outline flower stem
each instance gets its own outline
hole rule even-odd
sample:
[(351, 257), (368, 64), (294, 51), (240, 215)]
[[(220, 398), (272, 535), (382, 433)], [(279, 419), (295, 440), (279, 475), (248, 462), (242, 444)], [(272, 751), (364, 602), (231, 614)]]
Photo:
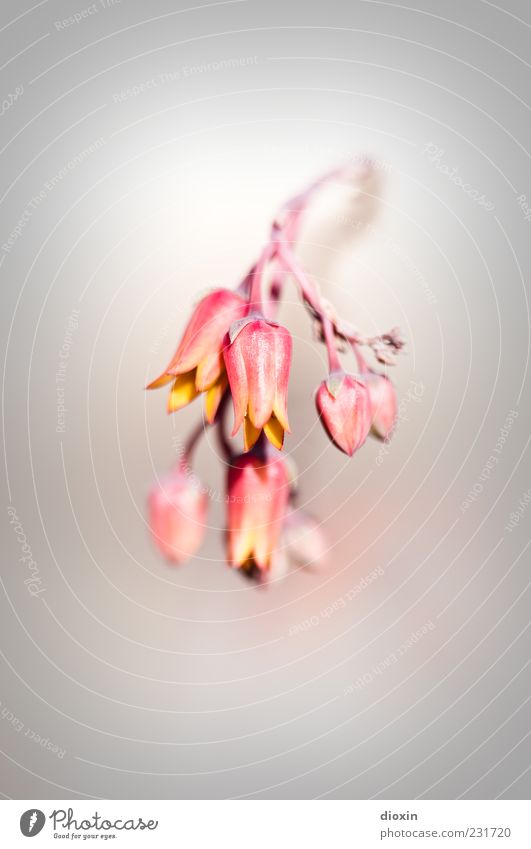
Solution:
[(232, 461), (235, 455), (227, 438), (225, 432), (225, 415), (227, 410), (227, 406), (229, 398), (229, 393), (225, 392), (220, 404), (216, 418), (216, 433), (219, 447), (228, 465), (232, 465)]
[(273, 257), (276, 251), (276, 246), (273, 241), (269, 241), (264, 248), (252, 272), (252, 280), (249, 298), (250, 309), (258, 312), (263, 313), (264, 309), (263, 300), (263, 277), (266, 266)]
[(362, 354), (359, 346), (356, 342), (352, 342), (351, 346), (357, 361), (358, 369), (361, 374), (369, 372), (370, 370)]
[[(292, 198), (284, 204), (278, 216), (273, 223), (269, 242), (265, 246), (258, 261), (251, 269), (237, 289), (243, 294), (248, 294), (250, 307), (259, 312), (264, 312), (263, 282), (263, 275), (267, 265), (277, 252), (277, 247), (280, 237), (287, 247), (291, 248), (297, 238), (301, 217), (314, 193), (325, 183), (335, 179), (342, 178), (347, 169), (345, 165), (328, 172), (313, 183), (305, 190)], [(273, 301), (273, 311), (280, 297), (284, 280), (280, 269), (274, 278), (271, 293), (269, 300)]]
[[(304, 301), (322, 326), (328, 351), (329, 362), (337, 367), (339, 360), (335, 344), (330, 344), (335, 334), (350, 344), (356, 357), (359, 369), (368, 370), (358, 346), (370, 347), (379, 361), (390, 365), (394, 364), (394, 355), (404, 345), (396, 329), (380, 336), (370, 337), (364, 336), (352, 325), (331, 314), (317, 286), (306, 273), (296, 256), (294, 249), (302, 216), (314, 194), (326, 183), (348, 178), (351, 166), (347, 163), (330, 171), (315, 181), (304, 191), (294, 196), (282, 207), (271, 228), (270, 241), (265, 245), (257, 262), (250, 270), (237, 289), (241, 294), (248, 297), (249, 310), (259, 312), (269, 318), (275, 318), (287, 274), (291, 273), (298, 284)], [(272, 261), (275, 266), (268, 293), (265, 297), (263, 279), (266, 268)], [(368, 161), (362, 164), (366, 170), (373, 166)]]
[(279, 248), (279, 255), (287, 269), (292, 273), (299, 285), (304, 298), (320, 320), (327, 349), (330, 372), (342, 370), (336, 346), (334, 330), (334, 323), (328, 315), (317, 287), (306, 274), (291, 249), (286, 244), (281, 244)]
[(332, 322), (327, 315), (323, 314), (322, 323), (324, 337), (328, 355), (329, 369), (330, 373), (339, 372), (343, 371), (340, 362), (335, 340), (334, 327)]
[(181, 455), (179, 459), (179, 467), (189, 467), (195, 450), (200, 439), (203, 435), (205, 431), (205, 426), (202, 420), (196, 426), (189, 435), (186, 441)]
[(307, 275), (289, 246), (279, 242), (278, 251), (278, 255), (286, 269), (293, 274), (301, 290), (303, 297), (315, 313), (321, 319), (324, 312), (321, 301), (321, 297), (316, 286)]

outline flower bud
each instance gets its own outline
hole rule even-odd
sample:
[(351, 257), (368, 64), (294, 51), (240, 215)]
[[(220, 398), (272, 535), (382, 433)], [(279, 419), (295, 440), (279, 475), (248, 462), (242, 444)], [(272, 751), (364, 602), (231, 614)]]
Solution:
[(263, 430), (269, 441), (278, 449), (282, 449), (285, 431), (289, 431), (287, 412), (287, 395), (292, 346), (291, 335), (286, 328), (259, 316), (255, 318), (250, 317), (235, 324), (230, 331), (230, 342), (224, 350), (224, 359), (233, 400), (235, 421), (232, 436), (236, 434), (243, 423), (244, 429), (244, 450), (249, 451), (255, 443)]
[(387, 440), (391, 437), (397, 416), (397, 402), (395, 389), (391, 381), (384, 375), (372, 372), (362, 375), (369, 391), (372, 421), (371, 430), (372, 434), (383, 440)]
[(191, 557), (197, 551), (203, 540), (208, 502), (207, 494), (201, 490), (200, 483), (188, 474), (182, 465), (162, 480), (153, 485), (148, 498), (149, 523), (153, 539), (156, 545), (169, 561), (179, 564)]
[(330, 375), (328, 380), (321, 383), (316, 394), (316, 406), (328, 435), (338, 448), (350, 456), (364, 443), (371, 426), (371, 410), (369, 392), (366, 384), (360, 379), (342, 372), (338, 372)]

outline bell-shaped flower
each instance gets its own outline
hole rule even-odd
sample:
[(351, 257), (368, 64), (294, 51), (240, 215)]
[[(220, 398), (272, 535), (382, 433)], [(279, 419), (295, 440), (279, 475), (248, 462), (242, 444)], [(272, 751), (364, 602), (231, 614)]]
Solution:
[(220, 402), (227, 385), (227, 380), (222, 353), (223, 344), (228, 329), (233, 322), (243, 317), (247, 309), (247, 302), (236, 292), (225, 289), (218, 289), (205, 296), (197, 305), (184, 332), (182, 339), (174, 356), (163, 373), (146, 388), (153, 389), (172, 383), (168, 401), (168, 412), (173, 412), (187, 405), (200, 393), (206, 392), (205, 411), (208, 423), (213, 423)]
[(328, 435), (338, 448), (350, 456), (364, 443), (371, 427), (371, 407), (369, 393), (366, 383), (357, 377), (340, 372), (335, 372), (330, 375), (328, 379), (320, 384), (316, 394), (316, 406)]
[(208, 497), (197, 478), (190, 474), (184, 465), (180, 464), (176, 469), (159, 482), (153, 485), (148, 498), (148, 519), (153, 540), (164, 556), (170, 561), (178, 564), (184, 562), (197, 551), (203, 540), (208, 503)]
[(229, 334), (229, 339), (224, 349), (224, 359), (234, 407), (234, 436), (243, 423), (244, 441), (244, 450), (249, 451), (255, 443), (263, 430), (269, 441), (278, 449), (283, 448), (284, 432), (289, 430), (287, 410), (287, 396), (292, 347), (291, 335), (286, 328), (260, 316), (250, 316), (232, 325)]
[(262, 571), (269, 569), (272, 557), (279, 539), (286, 511), (290, 488), (288, 472), (284, 463), (280, 457), (268, 457), (262, 459), (252, 454), (244, 454), (235, 459), (229, 469), (228, 475), (227, 500), (228, 507), (227, 524), (228, 561), (231, 566), (244, 569), (252, 574), (255, 568)]
[(397, 401), (395, 388), (390, 380), (384, 375), (371, 372), (362, 375), (364, 381), (367, 385), (370, 397), (372, 422), (371, 427), (371, 433), (382, 440), (387, 441), (391, 436), (397, 419)]

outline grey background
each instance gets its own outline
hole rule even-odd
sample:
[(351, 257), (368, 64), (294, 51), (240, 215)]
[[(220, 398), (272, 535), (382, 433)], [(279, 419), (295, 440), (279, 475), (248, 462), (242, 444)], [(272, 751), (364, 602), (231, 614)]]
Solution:
[[(529, 196), (529, 7), (526, 3), (450, 2), (230, 2), (191, 6), (166, 1), (97, 3), (95, 12), (66, 27), (56, 23), (91, 4), (48, 1), (33, 4), (3, 1), (0, 26), (2, 97), (24, 89), (1, 116), (1, 208), (3, 475), (0, 731), (2, 796), (15, 798), (138, 797), (526, 798), (531, 786), (529, 720), (529, 511), (511, 531), (505, 528), (529, 486), (529, 315), (527, 293), (530, 227), (518, 196)], [(346, 316), (368, 331), (400, 325), (410, 344), (394, 373), (401, 405), (400, 427), (386, 453), (373, 441), (350, 461), (330, 447), (313, 417), (312, 391), (324, 374), (324, 356), (294, 302), (281, 313), (296, 338), (290, 398), (293, 433), (286, 446), (300, 468), (301, 501), (322, 521), (330, 546), (328, 566), (317, 572), (294, 572), (260, 592), (223, 564), (222, 467), (210, 437), (200, 447), (197, 472), (214, 487), (208, 539), (195, 561), (172, 571), (158, 558), (145, 531), (144, 504), (150, 481), (173, 463), (176, 447), (200, 412), (197, 405), (168, 419), (163, 394), (141, 391), (171, 356), (190, 304), (209, 285), (235, 283), (259, 249), (278, 204), (330, 166), (361, 153), (375, 157), (380, 166), (368, 199), (350, 190), (324, 192), (304, 231), (302, 253), (324, 289)], [(43, 592), (32, 598), (9, 508), (14, 508), (37, 566)], [(57, 373), (61, 350), (66, 351), (64, 433), (57, 433)], [(26, 223), (12, 245), (4, 246), (23, 215)]]

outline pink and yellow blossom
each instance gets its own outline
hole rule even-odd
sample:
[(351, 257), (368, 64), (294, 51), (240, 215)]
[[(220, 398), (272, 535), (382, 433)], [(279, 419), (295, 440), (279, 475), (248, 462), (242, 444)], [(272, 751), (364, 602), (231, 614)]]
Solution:
[(205, 408), (206, 419), (209, 423), (213, 422), (222, 397), (227, 385), (227, 380), (222, 353), (225, 336), (230, 325), (244, 315), (247, 309), (246, 301), (237, 293), (226, 289), (218, 289), (205, 296), (196, 307), (186, 327), (181, 341), (174, 356), (162, 374), (147, 386), (148, 390), (158, 388), (171, 382), (172, 386), (168, 399), (168, 412), (171, 413), (187, 405), (200, 393), (206, 393)]
[(286, 328), (262, 317), (249, 317), (231, 329), (231, 336), (224, 350), (224, 359), (234, 407), (234, 418), (233, 437), (243, 423), (244, 451), (250, 450), (257, 441), (263, 429), (268, 440), (279, 450), (283, 447), (284, 433), (289, 431), (287, 404), (288, 381), (291, 361), (292, 345), (291, 335)]
[[(398, 328), (375, 335), (365, 335), (322, 294), (318, 284), (304, 266), (296, 247), (302, 219), (310, 199), (324, 183), (344, 178), (360, 185), (362, 194), (375, 167), (365, 159), (354, 169), (351, 163), (329, 172), (286, 203), (272, 224), (270, 235), (256, 260), (232, 289), (219, 288), (203, 297), (192, 312), (174, 356), (160, 376), (148, 385), (149, 390), (169, 384), (168, 413), (182, 409), (201, 393), (205, 395), (205, 418), (212, 427), (206, 429), (202, 417), (183, 443), (180, 463), (168, 476), (152, 488), (148, 501), (149, 525), (156, 545), (169, 562), (180, 563), (197, 552), (204, 536), (208, 498), (205, 490), (189, 472), (191, 459), (200, 438), (207, 430), (217, 437), (209, 441), (209, 450), (219, 452), (228, 469), (226, 492), (227, 510), (227, 559), (230, 567), (261, 584), (284, 578), (293, 567), (319, 567), (327, 562), (327, 542), (318, 519), (295, 507), (297, 495), (297, 472), (292, 458), (280, 453), (289, 427), (287, 403), (293, 341), (289, 331), (275, 320), (288, 281), (294, 285), (315, 329), (317, 342), (325, 344), (329, 377), (318, 386), (314, 400), (322, 423), (332, 442), (349, 457), (363, 445), (370, 431), (385, 441), (392, 435), (397, 416), (396, 392), (388, 376), (374, 372), (363, 356), (368, 348), (377, 361), (390, 367), (405, 344)], [(237, 455), (228, 436), (231, 398), (234, 414), (232, 438), (242, 429), (244, 454)], [(345, 372), (341, 358), (351, 355), (356, 359), (357, 374)], [(230, 244), (238, 245), (239, 233)]]
[(289, 477), (284, 463), (280, 457), (269, 457), (262, 459), (252, 454), (244, 454), (235, 459), (229, 468), (227, 491), (227, 529), (228, 561), (230, 565), (236, 568), (268, 570), (282, 529), (289, 493)]

